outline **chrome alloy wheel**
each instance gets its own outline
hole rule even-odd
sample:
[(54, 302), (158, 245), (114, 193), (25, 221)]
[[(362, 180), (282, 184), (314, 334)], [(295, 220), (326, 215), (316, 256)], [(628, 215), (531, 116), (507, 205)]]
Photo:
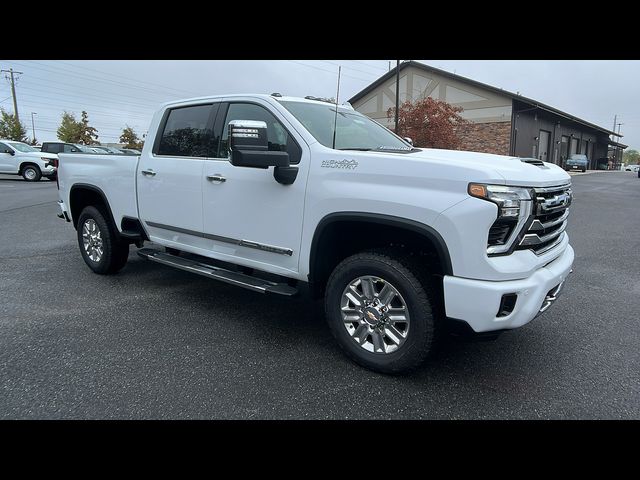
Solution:
[(361, 276), (349, 283), (343, 292), (341, 299), (341, 309), (344, 326), (351, 337), (359, 346), (370, 352), (385, 354), (394, 352), (403, 345), (408, 335), (410, 323), (410, 317), (406, 303), (399, 291), (390, 283), (379, 277), (373, 276)]
[(101, 259), (104, 252), (100, 229), (98, 227), (94, 219), (90, 218), (83, 223), (82, 232), (83, 244), (85, 251), (90, 259), (95, 262), (99, 262)]
[(24, 176), (29, 180), (33, 180), (36, 178), (37, 174), (37, 172), (32, 168), (26, 168), (24, 172)]

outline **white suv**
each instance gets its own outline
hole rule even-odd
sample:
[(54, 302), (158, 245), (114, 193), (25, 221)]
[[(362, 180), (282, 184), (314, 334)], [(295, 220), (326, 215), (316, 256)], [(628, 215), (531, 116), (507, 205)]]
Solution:
[(0, 173), (22, 175), (25, 180), (30, 181), (39, 181), (43, 176), (51, 180), (56, 180), (57, 168), (50, 164), (49, 160), (57, 160), (57, 155), (48, 153), (44, 153), (29, 145), (21, 142), (6, 140), (0, 140)]

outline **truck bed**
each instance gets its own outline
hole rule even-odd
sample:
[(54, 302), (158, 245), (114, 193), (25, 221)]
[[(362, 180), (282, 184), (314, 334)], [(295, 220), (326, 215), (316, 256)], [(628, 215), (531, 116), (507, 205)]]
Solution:
[(136, 175), (139, 156), (134, 155), (84, 154), (59, 154), (59, 163), (58, 174), (61, 197), (68, 206), (70, 204), (69, 197), (72, 186), (80, 184), (90, 185), (100, 189), (109, 202), (110, 206), (117, 228), (121, 228), (121, 220), (123, 216), (138, 217), (137, 206), (137, 196)]

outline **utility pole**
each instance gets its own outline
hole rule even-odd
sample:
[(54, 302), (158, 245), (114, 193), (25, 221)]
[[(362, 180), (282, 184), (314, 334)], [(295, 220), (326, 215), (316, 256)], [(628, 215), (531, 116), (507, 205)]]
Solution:
[(615, 133), (617, 119), (617, 115), (618, 114), (614, 115), (613, 132)]
[(398, 128), (399, 103), (399, 79), (400, 77), (399, 72), (400, 60), (397, 60), (396, 67), (396, 87), (395, 110), (395, 130), (396, 135), (399, 135)]
[(11, 87), (12, 97), (13, 97), (14, 113), (17, 122), (19, 122), (19, 117), (18, 112), (16, 95), (15, 90), (15, 83), (14, 74), (23, 74), (23, 72), (19, 72), (15, 71), (11, 68), (8, 70), (0, 70), (0, 73), (5, 72), (6, 72), (10, 74)]
[(32, 125), (33, 141), (37, 140), (36, 139), (36, 134), (35, 129), (34, 118), (33, 116), (38, 113), (36, 112), (31, 112)]

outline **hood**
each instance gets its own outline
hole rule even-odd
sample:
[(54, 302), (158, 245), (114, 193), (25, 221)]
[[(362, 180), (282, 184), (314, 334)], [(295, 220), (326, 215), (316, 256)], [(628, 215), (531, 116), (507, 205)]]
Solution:
[[(453, 168), (458, 167), (465, 171), (465, 175), (470, 176), (467, 181), (488, 181), (516, 186), (539, 187), (552, 186), (570, 182), (570, 177), (566, 171), (554, 164), (533, 159), (526, 159), (527, 161), (536, 163), (527, 163), (517, 157), (475, 152), (437, 149), (422, 149), (412, 153), (393, 153), (394, 158), (401, 157), (414, 160), (420, 160), (431, 163), (436, 163), (442, 166), (446, 165)], [(478, 178), (473, 178), (475, 172)], [(386, 151), (384, 155), (390, 155)]]
[(57, 154), (50, 153), (46, 152), (17, 152), (16, 154), (21, 156), (22, 158), (23, 156), (30, 157), (39, 158), (56, 159), (58, 158)]

